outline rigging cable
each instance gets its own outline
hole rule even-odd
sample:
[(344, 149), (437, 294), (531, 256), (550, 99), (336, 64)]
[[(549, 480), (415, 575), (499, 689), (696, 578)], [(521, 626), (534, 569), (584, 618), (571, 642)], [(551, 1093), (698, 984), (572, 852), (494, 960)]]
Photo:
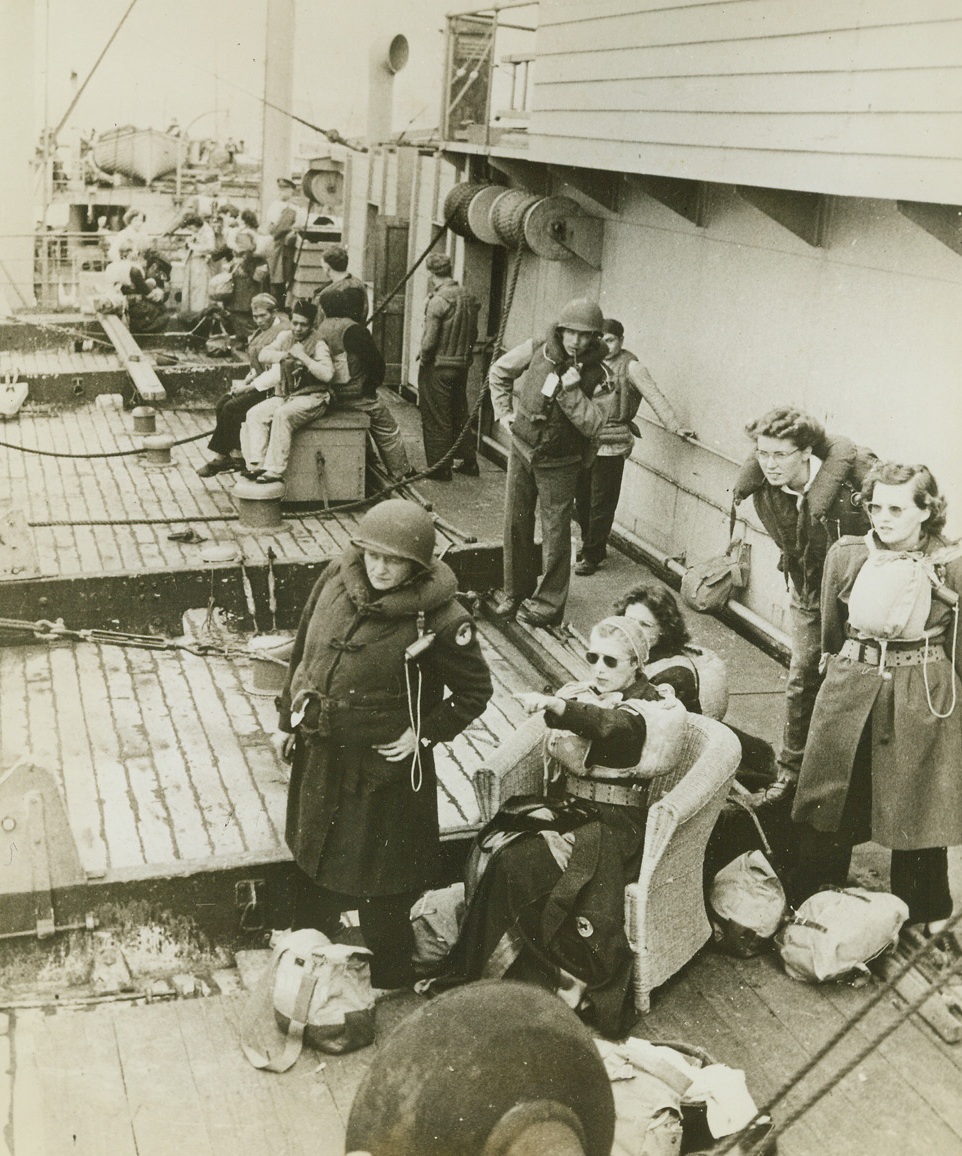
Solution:
[[(737, 1148), (741, 1137), (762, 1119), (771, 1115), (773, 1108), (786, 1099), (796, 1087), (878, 1004), (895, 990), (895, 985), (904, 978), (920, 959), (935, 949), (936, 939), (924, 942), (911, 952), (900, 969), (880, 984), (878, 990), (851, 1019), (847, 1020), (814, 1055), (784, 1083), (742, 1131), (725, 1138), (722, 1145), (712, 1150), (720, 1156)], [(927, 984), (924, 991), (899, 1011), (894, 1021), (859, 1049), (855, 1056), (770, 1131), (745, 1152), (743, 1156), (759, 1156), (770, 1150), (771, 1141), (795, 1123), (923, 1005), (933, 994), (937, 994), (957, 975), (962, 974), (962, 956), (935, 981)], [(941, 934), (949, 935), (962, 920), (962, 910), (949, 919)]]

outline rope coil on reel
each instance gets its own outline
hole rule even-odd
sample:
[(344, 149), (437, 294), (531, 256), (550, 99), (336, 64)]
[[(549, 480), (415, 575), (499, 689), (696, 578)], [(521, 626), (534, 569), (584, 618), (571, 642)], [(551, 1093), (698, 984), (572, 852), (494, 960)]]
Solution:
[(444, 211), (450, 229), (466, 239), (492, 245), (500, 245), (517, 252), (529, 252), (549, 260), (567, 260), (576, 254), (566, 240), (568, 232), (566, 221), (584, 215), (581, 206), (572, 198), (565, 196), (541, 196), (516, 188), (507, 188), (491, 183), (464, 182), (454, 186), (445, 198)]

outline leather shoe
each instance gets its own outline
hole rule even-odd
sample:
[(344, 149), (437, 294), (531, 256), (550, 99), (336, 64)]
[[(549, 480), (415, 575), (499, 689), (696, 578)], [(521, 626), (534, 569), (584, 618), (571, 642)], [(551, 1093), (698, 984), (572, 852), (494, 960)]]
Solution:
[(539, 611), (525, 600), (517, 611), (517, 619), (526, 624), (533, 627), (545, 627), (556, 626), (560, 624), (561, 618), (556, 615), (547, 615)]
[(198, 476), (202, 478), (207, 478), (212, 477), (220, 473), (238, 468), (236, 463), (230, 457), (221, 457), (212, 459), (201, 466), (196, 471)]
[(283, 477), (274, 474), (270, 474), (262, 471), (254, 478), (255, 482), (262, 484), (269, 484), (283, 482)]
[(512, 598), (506, 594), (502, 593), (498, 596), (491, 612), (497, 617), (504, 620), (510, 620), (515, 617), (519, 606), (519, 600)]
[(596, 563), (586, 559), (582, 559), (575, 564), (574, 571), (575, 574), (581, 576), (589, 576), (594, 574), (599, 569), (600, 563)]
[(261, 468), (254, 468), (250, 469), (244, 469), (240, 471), (242, 476), (249, 481), (256, 481), (265, 471)]
[(453, 472), (468, 477), (479, 477), (480, 473), (479, 464), (475, 461), (464, 461), (453, 467)]

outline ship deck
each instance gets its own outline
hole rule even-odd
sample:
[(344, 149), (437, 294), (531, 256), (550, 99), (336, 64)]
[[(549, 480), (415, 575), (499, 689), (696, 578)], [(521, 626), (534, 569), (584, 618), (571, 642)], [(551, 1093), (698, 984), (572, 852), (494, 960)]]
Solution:
[[(0, 768), (25, 757), (51, 770), (63, 792), (84, 869), (114, 900), (148, 880), (179, 881), (201, 873), (249, 877), (289, 858), (282, 839), (286, 773), (266, 741), (275, 716), (271, 698), (254, 688), (249, 659), (238, 646), (224, 656), (21, 639), (0, 648)], [(340, 1155), (351, 1099), (378, 1046), (340, 1058), (307, 1052), (285, 1076), (265, 1076), (248, 1067), (236, 1043), (244, 995), (220, 994), (203, 999), (154, 1002), (133, 998), (80, 1011), (17, 1009), (0, 1017), (0, 1154), (47, 1156), (100, 1152), (165, 1156), (277, 1152)], [(173, 466), (150, 468), (135, 458), (45, 458), (0, 448), (0, 487), (26, 521), (36, 569), (29, 580), (0, 582), (0, 615), (12, 613), (6, 590), (43, 592), (44, 617), (55, 618), (72, 582), (83, 583), (84, 599), (69, 604), (87, 625), (112, 625), (98, 618), (97, 583), (112, 584), (111, 607), (126, 586), (148, 622), (156, 612), (150, 585), (173, 572), (188, 575), (197, 596), (187, 608), (205, 611), (214, 573), (240, 587), (237, 570), (206, 566), (200, 548), (212, 542), (239, 545), (253, 572), (265, 564), (269, 546), (281, 564), (309, 569), (336, 554), (351, 537), (352, 514), (297, 517), (275, 531), (243, 532), (232, 519), (229, 475), (203, 482), (194, 470), (206, 454), (197, 441), (175, 448)], [(873, 988), (811, 987), (788, 980), (772, 957), (738, 961), (706, 951), (654, 995), (652, 1010), (634, 1029), (648, 1038), (684, 1040), (747, 1072), (749, 1089), (761, 1105), (870, 996)], [(778, 1142), (782, 1156), (962, 1153), (962, 1055), (914, 1018), (903, 1024)], [(481, 641), (494, 675), (495, 697), (482, 719), (440, 753), (440, 808), (446, 835), (455, 841), (478, 824), (471, 771), (520, 720), (513, 693), (545, 681), (503, 633), (484, 624)], [(85, 455), (135, 447), (129, 413), (89, 403), (28, 406), (17, 421), (0, 425), (0, 440)], [(784, 668), (713, 619), (700, 619), (697, 634), (729, 662), (733, 722), (775, 741), (780, 723)], [(419, 485), (440, 515), (483, 541), (499, 541), (502, 473), (483, 461), (481, 479)], [(574, 583), (568, 612), (581, 632), (606, 611), (617, 593), (648, 574), (616, 552), (597, 576)], [(875, 1031), (892, 1022), (901, 1005), (895, 997), (882, 1003), (817, 1073), (824, 1080)], [(173, 402), (162, 409), (158, 428), (181, 439), (211, 427), (211, 410)], [(378, 1005), (379, 1037), (421, 1002), (413, 993)], [(416, 411), (392, 397), (414, 459), (419, 452)], [(209, 541), (189, 544), (168, 537), (189, 525)], [(814, 1085), (800, 1084), (775, 1116), (784, 1116)], [(261, 598), (261, 629), (270, 622)]]

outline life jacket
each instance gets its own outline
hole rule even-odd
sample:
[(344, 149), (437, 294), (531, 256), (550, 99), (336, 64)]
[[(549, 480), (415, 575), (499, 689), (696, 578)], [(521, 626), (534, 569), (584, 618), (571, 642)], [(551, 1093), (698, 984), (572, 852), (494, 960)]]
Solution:
[(317, 328), (318, 336), (326, 342), (330, 351), (334, 367), (334, 375), (330, 384), (335, 388), (337, 400), (350, 400), (361, 395), (361, 386), (359, 382), (355, 390), (352, 383), (349, 356), (344, 346), (344, 332), (357, 322), (347, 317), (327, 317)]
[[(552, 398), (546, 398), (541, 391), (549, 374), (554, 373), (560, 377), (576, 363), (565, 351), (557, 327), (552, 327), (545, 342), (539, 346), (535, 341), (535, 351), (531, 363), (516, 386), (517, 409), (511, 433), (531, 451), (533, 461), (562, 463), (583, 458), (590, 445), (589, 439), (576, 428), (557, 403), (558, 389)], [(606, 348), (599, 338), (585, 352), (577, 365), (580, 375), (579, 387), (587, 398), (592, 398), (598, 386), (610, 379), (604, 363)]]
[[(288, 357), (280, 362), (281, 386), (277, 392), (279, 396), (288, 397), (296, 394), (327, 393), (330, 386), (311, 375), (304, 365)], [(322, 339), (315, 329), (302, 342), (303, 348), (308, 357), (314, 358), (318, 345)]]
[(962, 545), (945, 547), (933, 553), (879, 549), (873, 531), (863, 536), (869, 553), (853, 583), (848, 602), (848, 625), (859, 637), (878, 640), (923, 641), (930, 632), (926, 628), (934, 591), (944, 598), (955, 595), (940, 581), (936, 567), (962, 555)]
[(450, 281), (441, 284), (431, 296), (441, 298), (451, 309), (441, 321), (437, 346), (435, 350), (433, 364), (439, 368), (465, 368), (471, 363), (473, 345), (477, 338), (480, 303), (471, 293), (456, 282)]
[(568, 683), (557, 692), (559, 697), (611, 709), (622, 709), (644, 718), (647, 730), (641, 757), (635, 765), (623, 768), (604, 767), (596, 768), (590, 762), (592, 740), (562, 729), (549, 728), (545, 734), (544, 751), (546, 758), (556, 761), (567, 772), (582, 778), (591, 778), (637, 780), (653, 778), (672, 769), (680, 758), (686, 737), (688, 712), (670, 687), (657, 688), (661, 696), (657, 699), (624, 699), (620, 692), (599, 693), (587, 682)]

